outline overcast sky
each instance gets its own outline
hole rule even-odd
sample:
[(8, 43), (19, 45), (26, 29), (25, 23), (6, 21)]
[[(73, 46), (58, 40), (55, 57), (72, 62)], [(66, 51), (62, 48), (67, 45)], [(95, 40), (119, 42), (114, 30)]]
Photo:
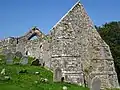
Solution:
[[(75, 4), (77, 0), (0, 0), (0, 39), (11, 36), (19, 36), (23, 35), (27, 32), (28, 32), (31, 27), (34, 26), (38, 26), (41, 30), (43, 33), (47, 34), (49, 31), (64, 14)], [(106, 22), (115, 21), (119, 21), (120, 19), (120, 0), (80, 0), (81, 2), (84, 6), (88, 14), (91, 18), (93, 21), (95, 25), (101, 25), (105, 23)]]

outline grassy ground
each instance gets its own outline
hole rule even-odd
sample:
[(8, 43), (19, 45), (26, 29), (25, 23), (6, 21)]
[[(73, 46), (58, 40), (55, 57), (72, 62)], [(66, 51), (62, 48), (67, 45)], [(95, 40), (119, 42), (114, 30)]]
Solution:
[[(63, 85), (64, 86), (67, 86), (68, 88), (68, 90), (89, 90), (88, 88), (84, 88), (77, 85), (65, 83), (55, 83), (51, 80), (53, 80), (52, 77), (53, 76), (52, 72), (49, 71), (42, 67), (32, 66), (28, 66), (12, 65), (0, 65), (0, 72), (4, 67), (6, 70), (6, 74), (11, 77), (11, 79), (7, 81), (6, 80), (2, 80), (3, 76), (1, 74), (0, 77), (0, 90), (62, 90)], [(41, 77), (42, 78), (47, 78), (49, 80), (48, 83), (42, 82), (40, 82)], [(25, 69), (26, 69), (28, 73), (19, 74), (19, 71), (24, 69)], [(35, 75), (34, 72), (40, 72), (40, 74), (39, 75)], [(38, 83), (35, 83), (35, 81), (38, 81)]]

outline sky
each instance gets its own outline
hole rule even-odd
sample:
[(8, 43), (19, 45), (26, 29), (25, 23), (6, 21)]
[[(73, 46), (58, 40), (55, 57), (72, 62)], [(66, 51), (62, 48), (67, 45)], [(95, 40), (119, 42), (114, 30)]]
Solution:
[[(42, 32), (46, 34), (50, 31), (50, 30), (65, 14), (78, 0), (0, 0), (0, 39), (6, 38), (11, 36), (18, 37), (16, 36), (21, 36), (25, 34), (27, 32), (34, 26), (35, 26), (39, 27)], [(119, 21), (120, 19), (120, 0), (80, 0), (80, 1), (83, 5), (94, 24), (99, 26), (107, 22), (114, 21)]]

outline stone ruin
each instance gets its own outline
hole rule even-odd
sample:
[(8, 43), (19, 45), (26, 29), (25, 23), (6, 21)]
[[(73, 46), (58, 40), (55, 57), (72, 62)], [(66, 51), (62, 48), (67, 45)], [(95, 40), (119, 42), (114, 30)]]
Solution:
[[(119, 86), (118, 83), (117, 75), (114, 67), (114, 63), (109, 47), (100, 36), (96, 30), (91, 20), (87, 14), (83, 6), (80, 2), (77, 2), (63, 17), (50, 31), (51, 32), (47, 35), (43, 34), (39, 29), (35, 27), (31, 29), (28, 33), (23, 36), (15, 38), (16, 37), (11, 37), (4, 40), (0, 41), (0, 48), (2, 48), (1, 53), (6, 54), (11, 52), (14, 53), (18, 52), (18, 51), (22, 53), (22, 55), (26, 55), (30, 56), (35, 57), (39, 59), (40, 63), (45, 65), (47, 67), (53, 71), (54, 75), (53, 77), (54, 81), (58, 82), (62, 80), (66, 82), (75, 83), (77, 84), (86, 86), (90, 88), (94, 88), (92, 86), (95, 82), (94, 83), (94, 78), (98, 78), (99, 79), (101, 83), (101, 87), (99, 88), (115, 88)], [(31, 40), (32, 36), (33, 38), (35, 36), (39, 39), (33, 40)]]

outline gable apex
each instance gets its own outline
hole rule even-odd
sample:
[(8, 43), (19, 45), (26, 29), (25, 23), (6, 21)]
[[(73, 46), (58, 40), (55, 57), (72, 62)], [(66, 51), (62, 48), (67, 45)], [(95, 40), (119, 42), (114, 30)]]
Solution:
[(79, 2), (81, 1), (79, 0), (72, 6), (72, 8), (68, 10), (66, 14), (54, 25), (50, 30), (51, 30), (59, 24), (70, 12), (71, 11), (78, 5), (81, 6), (83, 5)]

